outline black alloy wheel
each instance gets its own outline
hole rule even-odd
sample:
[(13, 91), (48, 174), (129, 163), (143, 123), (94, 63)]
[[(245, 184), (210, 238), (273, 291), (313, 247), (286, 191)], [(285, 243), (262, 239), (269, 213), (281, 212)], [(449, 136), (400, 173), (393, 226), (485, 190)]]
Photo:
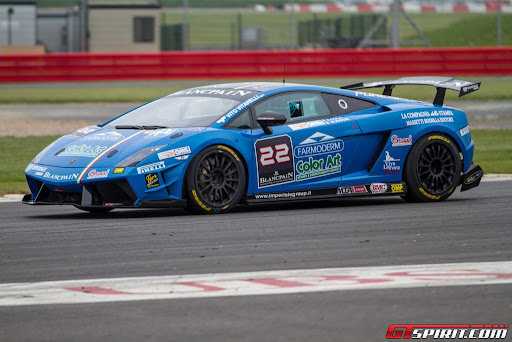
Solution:
[(187, 175), (188, 200), (190, 209), (202, 213), (223, 213), (229, 211), (240, 201), (245, 189), (246, 177), (244, 165), (239, 155), (232, 148), (222, 145), (211, 146), (200, 152), (192, 162)]
[(404, 176), (408, 192), (404, 199), (416, 202), (421, 201), (440, 201), (448, 198), (459, 184), (462, 170), (462, 161), (457, 147), (451, 137), (438, 133), (432, 133), (421, 138), (412, 148), (407, 159)]

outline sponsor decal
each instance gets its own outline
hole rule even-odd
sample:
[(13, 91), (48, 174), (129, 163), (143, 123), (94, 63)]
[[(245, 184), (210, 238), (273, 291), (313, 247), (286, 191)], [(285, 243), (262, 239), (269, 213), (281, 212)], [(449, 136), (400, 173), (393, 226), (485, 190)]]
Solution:
[(160, 186), (160, 182), (159, 178), (158, 173), (150, 173), (145, 176), (146, 183), (146, 187), (149, 189), (154, 188)]
[(246, 90), (230, 89), (193, 89), (189, 90), (184, 90), (176, 92), (169, 96), (188, 95), (218, 95), (238, 97), (244, 97), (255, 92), (253, 91)]
[(341, 99), (338, 100), (338, 105), (343, 109), (347, 109), (348, 107), (348, 106), (347, 102)]
[(94, 169), (92, 169), (88, 172), (87, 179), (108, 178), (107, 177), (110, 171), (110, 169), (109, 169), (105, 171), (98, 171)]
[(425, 339), (429, 338), (436, 339), (490, 339), (494, 340), (499, 339), (505, 339), (508, 331), (508, 324), (430, 324), (426, 325), (422, 324), (390, 324), (386, 334), (386, 339)]
[(73, 132), (69, 133), (64, 136), (65, 137), (76, 139), (96, 131), (100, 129), (99, 127), (93, 126), (91, 127), (87, 127), (79, 129)]
[(366, 186), (362, 185), (358, 185), (356, 186), (352, 186), (352, 189), (353, 193), (366, 193), (368, 192)]
[(69, 147), (68, 147), (62, 152), (57, 156), (66, 156), (89, 157), (96, 157), (106, 150), (107, 150), (108, 146), (89, 146), (84, 144), (80, 146), (78, 145), (73, 145)]
[(399, 184), (391, 184), (391, 192), (394, 193), (402, 193), (403, 191), (403, 184), (401, 183), (397, 183)]
[(462, 89), (463, 92), (465, 93), (477, 91), (479, 89), (479, 85), (478, 83), (467, 86), (464, 86)]
[(295, 180), (293, 149), (291, 138), (287, 135), (284, 135), (275, 137), (260, 139), (255, 142), (255, 146), (258, 178), (258, 188), (260, 188), (292, 182)]
[(264, 97), (265, 95), (264, 93), (260, 93), (250, 98), (237, 106), (223, 116), (218, 120), (217, 119), (217, 123), (221, 124), (224, 123), (230, 119), (250, 105), (256, 101)]
[(296, 191), (288, 192), (274, 193), (260, 194), (256, 194), (254, 195), (255, 199), (274, 199), (287, 198), (308, 197), (312, 195), (312, 190), (307, 190), (309, 191)]
[(120, 174), (124, 173), (125, 169), (124, 167), (120, 168), (114, 168), (113, 174)]
[(186, 147), (182, 147), (158, 153), (158, 156), (160, 160), (186, 155), (191, 153), (191, 150), (189, 146), (184, 146)]
[(87, 136), (82, 139), (85, 140), (91, 140), (110, 141), (116, 141), (120, 140), (124, 138), (124, 136), (119, 133), (115, 132), (105, 132), (103, 133), (99, 133)]
[(465, 127), (460, 130), (460, 134), (461, 136), (465, 136), (466, 134), (470, 133), (470, 131), (469, 126), (467, 126)]
[(409, 136), (405, 138), (401, 138), (396, 135), (392, 135), (391, 138), (392, 146), (394, 147), (401, 146), (405, 146), (412, 145), (412, 135), (409, 135)]
[(482, 170), (479, 170), (467, 178), (464, 182), (464, 184), (468, 185), (473, 183), (482, 177), (484, 173)]
[(344, 148), (344, 144), (342, 140), (335, 139), (334, 137), (318, 132), (317, 132), (311, 136), (300, 143), (299, 146), (295, 147), (294, 152), (295, 157), (299, 158), (330, 153), (341, 152)]
[(44, 173), (39, 171), (34, 173), (36, 174), (34, 175), (38, 176), (42, 176), (43, 174)]
[(334, 155), (328, 155), (324, 157), (317, 159), (310, 157), (306, 160), (299, 160), (296, 165), (296, 180), (300, 181), (313, 178), (325, 176), (330, 174), (337, 173), (341, 172), (342, 163), (341, 158), (341, 154), (337, 153)]
[(25, 172), (27, 172), (31, 170), (33, 170), (41, 172), (45, 172), (47, 169), (47, 167), (40, 166), (32, 163), (29, 163), (29, 164), (25, 170)]
[(147, 130), (141, 131), (145, 134), (145, 138), (157, 138), (171, 135), (172, 134), (178, 130), (176, 129), (158, 129), (154, 130)]
[(43, 177), (49, 179), (61, 181), (68, 180), (76, 180), (78, 177), (78, 173), (61, 175), (54, 174), (50, 172), (44, 172)]
[(410, 102), (414, 102), (418, 103), (422, 101), (419, 101), (401, 98), (393, 96), (389, 96), (378, 94), (371, 93), (365, 92), (355, 91), (355, 96), (360, 97), (366, 97), (373, 98), (373, 97), (390, 99), (394, 99), (402, 101)]
[(338, 187), (337, 191), (337, 195), (343, 195), (352, 194), (352, 187)]
[(450, 110), (436, 110), (428, 111), (424, 111), (404, 113), (401, 114), (401, 118), (406, 121), (407, 126), (412, 126), (424, 124), (439, 123), (445, 123), (454, 122), (453, 116), (453, 112)]
[(397, 165), (398, 162), (400, 162), (400, 159), (393, 158), (388, 151), (385, 151), (385, 156), (383, 168), (384, 172), (384, 174), (397, 174), (399, 173), (401, 168), (400, 165)]
[(157, 163), (148, 164), (137, 168), (137, 170), (138, 174), (142, 174), (150, 172), (154, 172), (154, 171), (165, 168), (165, 163), (163, 162), (155, 162)]
[(385, 183), (373, 183), (370, 185), (370, 189), (372, 193), (383, 193), (387, 192), (388, 188), (387, 184)]
[(293, 124), (290, 124), (288, 127), (294, 131), (303, 129), (308, 128), (339, 123), (348, 121), (351, 120), (345, 117), (341, 117), (337, 116), (339, 117), (334, 117), (305, 122)]
[(441, 140), (447, 143), (451, 143), (449, 142), (451, 141), (446, 138), (442, 136), (430, 136), (428, 140)]

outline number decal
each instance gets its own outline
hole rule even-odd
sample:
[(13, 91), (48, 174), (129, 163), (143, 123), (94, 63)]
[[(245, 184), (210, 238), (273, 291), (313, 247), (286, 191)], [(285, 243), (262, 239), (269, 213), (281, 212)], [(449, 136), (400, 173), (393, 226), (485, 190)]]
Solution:
[(261, 158), (260, 156), (260, 161), (261, 165), (266, 166), (275, 164), (275, 162), (273, 158), (274, 152), (274, 151), (271, 146), (268, 146), (260, 148)]
[(289, 152), (289, 148), (287, 144), (283, 143), (284, 144), (279, 144), (275, 146), (276, 153), (276, 157), (275, 158), (278, 163), (282, 163), (290, 161), (290, 158), (288, 154)]
[(293, 151), (293, 147), (291, 139), (288, 135), (283, 135), (279, 136), (260, 139), (255, 142), (255, 159), (257, 166), (257, 180), (259, 189), (295, 181), (295, 172)]

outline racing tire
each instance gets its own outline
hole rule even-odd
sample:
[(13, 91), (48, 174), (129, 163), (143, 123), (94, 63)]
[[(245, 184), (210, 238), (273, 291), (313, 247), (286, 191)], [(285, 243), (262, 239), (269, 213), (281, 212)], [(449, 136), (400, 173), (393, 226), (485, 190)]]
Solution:
[(228, 212), (236, 206), (244, 194), (246, 183), (246, 172), (244, 164), (238, 153), (228, 146), (222, 145), (213, 145), (202, 150), (192, 161), (186, 176), (187, 181), (186, 192), (187, 201), (189, 209), (197, 213), (205, 214), (224, 213)]
[(91, 213), (98, 214), (102, 214), (107, 213), (115, 209), (113, 208), (94, 207), (90, 207), (74, 206), (78, 209)]
[(407, 194), (401, 197), (405, 200), (412, 202), (436, 202), (445, 200), (450, 196), (459, 184), (462, 170), (462, 163), (458, 148), (451, 137), (441, 133), (431, 133), (418, 140), (412, 148), (407, 158), (404, 173), (404, 180), (407, 186)]

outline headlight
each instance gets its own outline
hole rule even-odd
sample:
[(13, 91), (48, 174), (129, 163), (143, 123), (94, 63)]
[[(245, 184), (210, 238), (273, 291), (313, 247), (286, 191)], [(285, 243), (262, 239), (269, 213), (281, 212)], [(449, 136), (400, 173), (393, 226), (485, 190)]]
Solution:
[(38, 164), (42, 158), (48, 151), (48, 150), (52, 148), (53, 146), (58, 140), (57, 140), (53, 142), (41, 151), (31, 162), (35, 164)]
[(141, 161), (148, 157), (155, 152), (168, 145), (159, 145), (161, 146), (157, 146), (145, 148), (137, 152), (116, 165), (115, 167), (121, 167), (119, 168), (135, 166), (137, 164)]

